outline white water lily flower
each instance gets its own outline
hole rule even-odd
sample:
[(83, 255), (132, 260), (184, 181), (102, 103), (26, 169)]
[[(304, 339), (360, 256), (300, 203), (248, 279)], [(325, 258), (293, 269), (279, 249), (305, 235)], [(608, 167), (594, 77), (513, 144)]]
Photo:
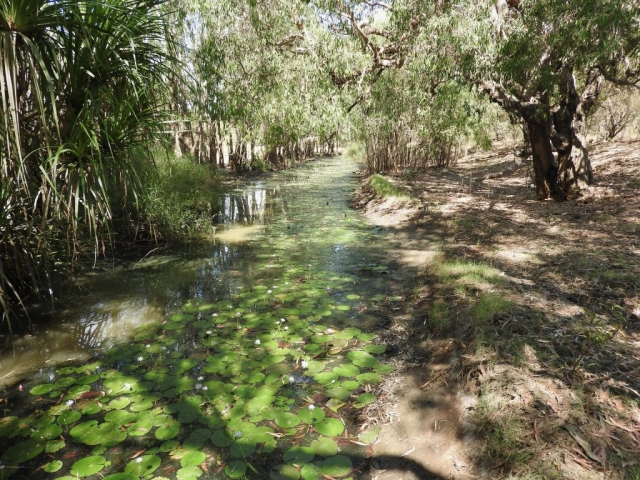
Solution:
[(206, 333), (208, 335), (212, 335), (212, 331), (211, 330), (207, 330)]
[(307, 369), (308, 367), (308, 362), (304, 360), (301, 363), (301, 365), (303, 369)]
[(143, 459), (142, 457), (137, 457), (135, 461), (137, 462), (135, 463), (141, 463)]
[(290, 376), (289, 379), (289, 383), (295, 383), (295, 378), (292, 376)]
[(198, 379), (196, 380), (200, 381), (204, 380), (204, 377), (202, 376), (200, 376), (196, 378)]
[(124, 383), (123, 387), (126, 389), (130, 389), (131, 388), (131, 384), (129, 383)]
[(203, 388), (202, 384), (198, 383), (195, 385), (195, 389), (197, 390), (201, 390)]
[(286, 319), (282, 318), (280, 320), (281, 323), (285, 323), (286, 321)]
[(254, 343), (256, 344), (254, 345), (260, 345), (261, 343), (262, 342), (258, 339), (256, 339)]
[(272, 290), (267, 290), (267, 294), (271, 294), (272, 292)]
[(239, 438), (243, 436), (241, 435), (243, 435), (241, 431), (235, 431), (234, 434), (234, 438)]
[(212, 317), (216, 317), (219, 315), (216, 313), (212, 313), (211, 315)]
[(147, 343), (146, 348), (150, 348), (151, 346), (152, 345), (148, 344)]
[(310, 410), (314, 410), (316, 408), (315, 405), (312, 404), (308, 406), (309, 411)]
[(139, 356), (137, 359), (138, 362), (141, 362), (145, 359), (141, 356)]
[(290, 327), (286, 326), (284, 328), (285, 331), (289, 329), (288, 328)]
[(67, 406), (70, 407), (75, 403), (74, 400), (68, 400), (66, 403)]
[(208, 389), (208, 387), (207, 386), (203, 386), (202, 389), (203, 391), (207, 391)]

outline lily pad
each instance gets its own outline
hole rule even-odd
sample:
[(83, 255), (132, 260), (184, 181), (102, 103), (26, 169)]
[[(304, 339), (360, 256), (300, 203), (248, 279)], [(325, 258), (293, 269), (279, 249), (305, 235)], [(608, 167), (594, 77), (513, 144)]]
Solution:
[(278, 426), (282, 428), (291, 428), (296, 426), (300, 423), (300, 419), (297, 415), (287, 412), (277, 412), (275, 417), (275, 421)]
[(273, 467), (270, 471), (270, 480), (299, 480), (300, 476), (299, 472), (297, 468), (291, 465), (280, 465)]
[(310, 409), (307, 407), (303, 407), (298, 412), (298, 416), (303, 423), (310, 424), (314, 424), (320, 422), (325, 419), (326, 414), (322, 408), (318, 408)]
[(348, 475), (351, 471), (353, 467), (351, 459), (344, 455), (335, 455), (337, 456), (329, 457), (318, 465), (320, 472), (331, 477), (342, 477)]
[(139, 480), (139, 477), (129, 473), (120, 472), (118, 473), (111, 474), (103, 478), (102, 480)]
[(340, 400), (344, 400), (350, 397), (352, 393), (348, 390), (343, 388), (337, 388), (333, 388), (327, 389), (326, 394), (329, 398), (334, 398)]
[(321, 434), (326, 436), (333, 437), (341, 435), (344, 431), (345, 427), (343, 423), (339, 420), (334, 418), (326, 418), (320, 422), (315, 425), (316, 430)]
[(53, 384), (45, 383), (47, 384), (42, 384), (37, 386), (30, 389), (30, 393), (33, 395), (39, 396), (44, 395), (52, 391), (55, 387)]
[(43, 440), (34, 438), (21, 442), (15, 444), (5, 451), (1, 458), (2, 462), (9, 465), (24, 463), (34, 458), (41, 453), (45, 448), (45, 443)]
[(230, 478), (240, 478), (244, 476), (247, 470), (247, 464), (243, 461), (235, 461), (228, 464), (225, 468), (225, 474)]
[(310, 447), (299, 446), (295, 446), (284, 452), (283, 457), (284, 462), (291, 464), (301, 464), (308, 463), (315, 457), (315, 453), (314, 449)]
[(57, 420), (60, 425), (67, 426), (74, 423), (79, 420), (82, 416), (80, 412), (73, 410), (67, 410), (59, 415)]
[(47, 473), (54, 473), (58, 471), (62, 468), (63, 464), (63, 462), (59, 460), (55, 460), (48, 463), (43, 466), (43, 470)]
[(375, 441), (379, 434), (381, 430), (379, 426), (375, 426), (377, 427), (372, 427), (365, 430), (361, 432), (358, 436), (358, 438), (361, 442), (369, 444)]
[(315, 465), (311, 464), (304, 464), (300, 470), (300, 475), (301, 479), (306, 480), (322, 480), (320, 472)]
[(138, 477), (146, 476), (154, 472), (160, 466), (161, 462), (161, 458), (156, 455), (144, 455), (136, 458), (127, 464), (125, 468), (124, 472), (135, 475)]
[(156, 431), (155, 435), (158, 440), (164, 441), (169, 440), (174, 438), (180, 433), (181, 425), (179, 421), (172, 420), (166, 424), (159, 427)]
[(215, 446), (220, 447), (225, 447), (229, 446), (232, 442), (231, 438), (225, 429), (221, 429), (214, 431), (211, 437), (211, 441)]
[(378, 364), (378, 360), (367, 352), (360, 350), (355, 350), (348, 353), (347, 356), (352, 361), (355, 366), (369, 368), (374, 367)]
[(374, 373), (365, 373), (360, 375), (359, 375), (355, 378), (362, 384), (377, 384), (381, 382), (382, 378), (380, 374)]
[(360, 369), (356, 366), (352, 364), (345, 364), (338, 367), (336, 367), (332, 370), (341, 377), (355, 377), (360, 374)]
[(51, 440), (46, 442), (45, 451), (47, 453), (54, 453), (59, 451), (65, 447), (66, 446), (66, 442), (64, 440), (60, 439), (55, 439), (57, 440)]
[(77, 477), (85, 477), (89, 476), (94, 475), (99, 472), (105, 467), (106, 461), (105, 457), (101, 456), (88, 456), (76, 462), (71, 468), (70, 473)]
[(185, 467), (180, 469), (176, 472), (176, 476), (178, 480), (194, 480), (202, 476), (203, 472), (199, 467), (195, 466)]
[(55, 438), (61, 435), (63, 430), (61, 426), (57, 424), (52, 424), (35, 431), (31, 434), (31, 438), (38, 439), (46, 440), (50, 440)]
[(328, 457), (336, 455), (338, 451), (338, 445), (333, 439), (326, 437), (319, 437), (311, 443), (310, 448), (312, 448), (316, 455), (324, 457)]
[(197, 466), (203, 463), (206, 458), (206, 454), (202, 452), (195, 451), (191, 451), (181, 458), (180, 463), (183, 468), (186, 467)]

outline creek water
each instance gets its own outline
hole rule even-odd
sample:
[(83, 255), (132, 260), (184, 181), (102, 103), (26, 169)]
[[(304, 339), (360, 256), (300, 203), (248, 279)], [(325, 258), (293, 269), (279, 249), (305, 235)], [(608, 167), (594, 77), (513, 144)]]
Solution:
[[(265, 478), (264, 468), (271, 468), (271, 478), (319, 478), (320, 474), (339, 477), (351, 471), (352, 461), (331, 449), (353, 415), (341, 415), (353, 403), (357, 409), (376, 399), (369, 391), (390, 368), (373, 357), (386, 348), (372, 343), (387, 317), (386, 307), (401, 300), (390, 289), (387, 246), (381, 231), (368, 225), (348, 204), (356, 183), (355, 164), (340, 157), (321, 159), (265, 177), (226, 193), (221, 199), (217, 226), (196, 250), (151, 256), (133, 264), (86, 277), (79, 282), (84, 292), (67, 299), (54, 311), (52, 320), (20, 339), (0, 356), (0, 377), (8, 391), (6, 415), (0, 422), (0, 447), (10, 447), (1, 458), (14, 469), (0, 469), (0, 479), (24, 467), (67, 474), (68, 478), (125, 467), (124, 473), (112, 473), (114, 479), (134, 474), (145, 478), (157, 469), (167, 475), (179, 469), (178, 478), (197, 478), (207, 466), (182, 441), (211, 435), (208, 457), (221, 467), (205, 478)], [(123, 442), (141, 438), (133, 448), (150, 449), (143, 457), (146, 471), (139, 472), (137, 463), (123, 464)], [(256, 450), (272, 460), (258, 460), (264, 471), (258, 474), (246, 457)], [(274, 468), (273, 451), (287, 448), (284, 463)], [(191, 461), (175, 465), (175, 459), (189, 453)], [(51, 454), (44, 465), (40, 457), (44, 449)], [(309, 424), (305, 432), (295, 428), (300, 422)], [(231, 432), (248, 443), (228, 438)], [(84, 445), (64, 454), (72, 444)], [(231, 445), (230, 453), (215, 449)], [(293, 440), (278, 440), (283, 435), (292, 435)], [(194, 430), (194, 421), (206, 426)]]

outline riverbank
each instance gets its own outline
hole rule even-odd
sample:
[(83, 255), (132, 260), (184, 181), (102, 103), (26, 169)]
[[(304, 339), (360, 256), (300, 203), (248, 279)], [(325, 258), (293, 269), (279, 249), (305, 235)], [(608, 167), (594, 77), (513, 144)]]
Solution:
[[(638, 189), (640, 185), (639, 144), (618, 142), (594, 146), (592, 156), (596, 182), (578, 200), (561, 203), (536, 202), (528, 165), (508, 149), (464, 158), (455, 168), (384, 177), (409, 198), (379, 197), (366, 184), (357, 192), (353, 203), (372, 223), (385, 230), (393, 247), (390, 254), (399, 264), (417, 272), (413, 288), (405, 294), (406, 312), (395, 320), (395, 327), (405, 333), (408, 368), (395, 381), (395, 393), (388, 398), (394, 416), (383, 428), (374, 455), (398, 454), (446, 478), (547, 478), (608, 479), (639, 478), (640, 430), (640, 245), (638, 239), (640, 208)], [(379, 465), (378, 480), (394, 478), (394, 464)]]

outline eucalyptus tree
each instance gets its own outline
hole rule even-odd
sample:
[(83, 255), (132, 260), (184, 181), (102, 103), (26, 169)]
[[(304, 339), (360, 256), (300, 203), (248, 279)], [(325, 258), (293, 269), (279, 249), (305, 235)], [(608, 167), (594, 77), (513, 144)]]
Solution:
[(96, 249), (108, 235), (113, 217), (113, 197), (135, 196), (139, 188), (136, 171), (130, 159), (131, 151), (159, 132), (160, 115), (165, 101), (159, 88), (172, 66), (167, 50), (164, 0), (110, 0), (100, 1), (0, 0), (0, 99), (2, 103), (0, 129), (0, 298), (3, 320), (7, 319), (10, 305), (27, 293), (37, 293), (57, 261), (69, 261), (85, 250), (87, 238), (93, 238)]
[[(562, 0), (506, 0), (474, 2), (441, 2), (442, 16), (422, 13), (432, 11), (434, 2), (407, 2), (409, 11), (418, 17), (430, 44), (425, 55), (433, 65), (435, 78), (443, 77), (464, 79), (513, 116), (522, 120), (526, 126), (532, 150), (536, 188), (539, 199), (552, 197), (562, 199), (572, 195), (583, 185), (592, 182), (592, 173), (583, 133), (584, 118), (595, 105), (603, 79), (618, 83), (637, 86), (640, 77), (637, 65), (640, 34), (637, 27), (640, 18), (637, 1), (583, 0), (575, 3)], [(398, 28), (408, 30), (411, 24), (406, 18), (398, 23)]]

